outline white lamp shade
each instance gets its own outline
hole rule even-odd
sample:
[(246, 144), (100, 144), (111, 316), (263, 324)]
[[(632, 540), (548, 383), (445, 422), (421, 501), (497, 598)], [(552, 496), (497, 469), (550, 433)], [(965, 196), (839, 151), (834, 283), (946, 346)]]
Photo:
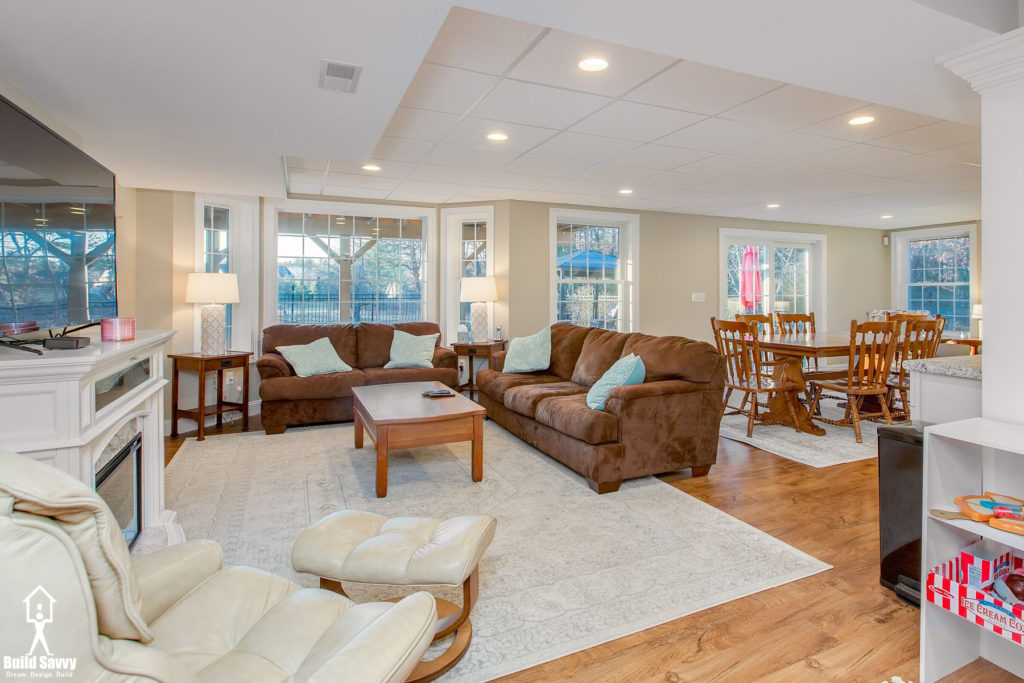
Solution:
[(465, 302), (492, 302), (497, 300), (496, 282), (494, 277), (472, 277), (461, 279), (461, 286), (460, 301)]
[(979, 319), (983, 317), (983, 304), (975, 304), (972, 308), (972, 318)]
[(187, 282), (185, 298), (185, 303), (192, 303), (207, 304), (211, 303), (226, 304), (239, 302), (239, 293), (237, 275), (232, 273), (189, 273)]

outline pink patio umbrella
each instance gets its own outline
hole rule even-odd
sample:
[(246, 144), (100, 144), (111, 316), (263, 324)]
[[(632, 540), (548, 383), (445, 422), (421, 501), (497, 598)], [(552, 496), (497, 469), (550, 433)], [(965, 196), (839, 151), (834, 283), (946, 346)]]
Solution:
[(755, 312), (762, 298), (762, 292), (761, 275), (759, 267), (759, 248), (754, 246), (749, 246), (744, 249), (740, 278), (740, 304), (746, 312)]

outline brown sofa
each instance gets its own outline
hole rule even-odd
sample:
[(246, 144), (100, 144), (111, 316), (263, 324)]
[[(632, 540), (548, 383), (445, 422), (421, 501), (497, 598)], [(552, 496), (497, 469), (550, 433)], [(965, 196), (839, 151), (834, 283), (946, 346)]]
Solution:
[[(497, 353), (491, 369), (478, 373), (479, 403), (487, 409), (489, 417), (518, 437), (583, 475), (592, 489), (599, 493), (616, 491), (624, 479), (689, 468), (695, 476), (705, 475), (716, 461), (725, 373), (724, 361), (712, 345), (680, 337), (631, 334), (559, 323), (551, 326), (551, 366), (539, 373), (518, 374), (502, 372), (505, 352)], [(593, 410), (586, 405), (586, 392), (617, 359), (630, 353), (640, 356), (646, 367), (645, 383), (612, 389), (604, 410)]]
[[(396, 382), (439, 381), (453, 388), (458, 385), (458, 359), (454, 351), (439, 346), (440, 336), (435, 347), (431, 368), (386, 369), (395, 329), (414, 335), (439, 334), (439, 325), (427, 322), (411, 322), (392, 325), (369, 323), (322, 325), (300, 325), (280, 324), (266, 328), (263, 335), (262, 354), (256, 363), (260, 375), (261, 421), (266, 434), (281, 434), (290, 426), (352, 420), (352, 387)], [(323, 337), (328, 337), (341, 358), (354, 369), (350, 372), (298, 377), (282, 355), (277, 352), (277, 347), (309, 343)]]

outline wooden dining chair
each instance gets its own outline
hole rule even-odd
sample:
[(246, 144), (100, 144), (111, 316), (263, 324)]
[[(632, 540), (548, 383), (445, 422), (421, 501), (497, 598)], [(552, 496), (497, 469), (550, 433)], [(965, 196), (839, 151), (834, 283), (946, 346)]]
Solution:
[(812, 333), (816, 332), (815, 325), (815, 316), (813, 312), (805, 314), (797, 313), (789, 314), (776, 312), (775, 315), (775, 324), (780, 334), (795, 334)]
[[(940, 322), (938, 333), (934, 341), (934, 348), (930, 354), (924, 357), (934, 357), (937, 353), (939, 345), (942, 343), (942, 336), (946, 322), (946, 318), (939, 314), (932, 315), (930, 314), (905, 313), (891, 313), (886, 311), (886, 321), (895, 321), (905, 323), (909, 321), (925, 321), (936, 320)], [(897, 335), (901, 334), (901, 330), (897, 330)]]
[(735, 314), (736, 321), (748, 323), (753, 323), (757, 325), (756, 334), (760, 335), (767, 334), (776, 334), (776, 329), (772, 317), (766, 314)]
[[(755, 421), (765, 424), (777, 424), (773, 421), (759, 419), (759, 395), (764, 394), (770, 396), (778, 392), (798, 392), (798, 385), (786, 379), (785, 367), (780, 373), (775, 370), (780, 366), (793, 362), (789, 359), (774, 361), (764, 361), (759, 345), (757, 330), (755, 324), (738, 321), (721, 321), (712, 317), (711, 322), (718, 351), (725, 358), (727, 371), (726, 384), (727, 390), (723, 400), (722, 414), (748, 414), (747, 437), (751, 437)], [(739, 407), (731, 406), (729, 400), (734, 391), (743, 393), (743, 400)], [(795, 410), (791, 401), (785, 401), (795, 429), (799, 432)], [(726, 413), (732, 407), (733, 413)]]
[[(887, 384), (886, 404), (895, 418), (908, 421), (911, 417), (908, 399), (909, 389), (909, 371), (903, 367), (903, 361), (934, 357), (945, 321), (940, 317), (928, 320), (903, 320), (903, 330), (899, 333), (893, 357), (893, 362)], [(899, 394), (900, 408), (895, 410), (895, 400)]]
[[(860, 423), (863, 418), (884, 417), (887, 424), (893, 423), (886, 400), (887, 384), (897, 340), (896, 331), (898, 323), (893, 321), (859, 323), (854, 319), (851, 323), (849, 355), (849, 370), (844, 379), (829, 380), (811, 379), (812, 401), (809, 413), (815, 420), (838, 426), (852, 426), (858, 443), (862, 443)], [(815, 414), (824, 390), (846, 395), (846, 414), (841, 420), (832, 420)], [(879, 412), (861, 413), (862, 402), (866, 396), (876, 396), (881, 408)]]

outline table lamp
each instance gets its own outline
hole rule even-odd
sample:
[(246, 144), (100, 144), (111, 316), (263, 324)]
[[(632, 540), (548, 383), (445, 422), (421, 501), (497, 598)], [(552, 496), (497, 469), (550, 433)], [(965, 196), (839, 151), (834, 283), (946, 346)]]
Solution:
[(223, 355), (226, 350), (226, 312), (224, 304), (239, 302), (239, 293), (237, 275), (232, 273), (189, 273), (187, 282), (185, 298), (186, 303), (200, 304), (201, 324), (201, 355)]
[(972, 308), (972, 318), (978, 320), (978, 338), (982, 340), (982, 328), (983, 306), (982, 304), (975, 304)]
[(487, 302), (492, 302), (497, 300), (495, 277), (466, 277), (461, 279), (461, 289), (460, 302), (472, 302), (470, 307), (471, 339), (474, 343), (487, 342), (489, 333), (488, 326), (488, 315)]

